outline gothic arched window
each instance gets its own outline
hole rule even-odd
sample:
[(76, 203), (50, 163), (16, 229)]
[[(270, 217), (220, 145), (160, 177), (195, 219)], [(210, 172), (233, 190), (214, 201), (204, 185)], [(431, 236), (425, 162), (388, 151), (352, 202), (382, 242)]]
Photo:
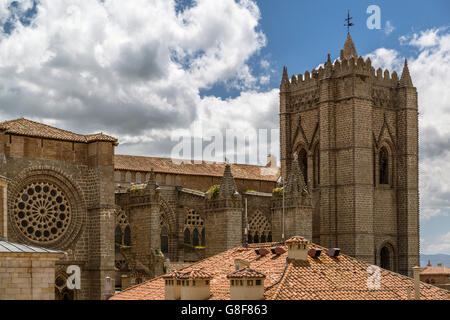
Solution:
[(384, 246), (381, 250), (380, 255), (380, 264), (381, 268), (391, 270), (391, 260), (389, 248), (385, 247)]
[(131, 231), (129, 225), (127, 225), (124, 230), (124, 237), (123, 244), (127, 246), (131, 246)]
[(168, 231), (166, 227), (164, 225), (161, 230), (161, 236), (160, 234), (161, 240), (161, 252), (166, 253), (168, 253)]
[(299, 152), (298, 160), (300, 168), (300, 171), (301, 169), (306, 185), (308, 180), (307, 175), (307, 165), (308, 167), (307, 160), (307, 153), (305, 149), (301, 149), (300, 154)]
[(122, 245), (122, 231), (120, 227), (121, 226), (116, 226), (115, 231), (115, 243), (121, 245)]
[(248, 234), (248, 243), (253, 243), (252, 235), (250, 234)]
[(185, 228), (184, 233), (184, 243), (187, 244), (191, 244), (190, 230), (187, 228)]
[[(204, 222), (199, 213), (192, 209), (189, 209), (185, 217), (184, 225), (185, 231), (185, 243), (190, 244), (194, 246), (205, 246), (206, 242), (205, 237), (205, 233)], [(189, 233), (189, 240), (192, 234), (192, 241), (186, 242), (186, 229)]]
[(259, 239), (258, 232), (256, 232), (254, 236), (254, 237), (253, 241), (254, 239), (254, 243), (259, 243)]
[(380, 184), (389, 184), (389, 160), (388, 153), (385, 147), (381, 148), (381, 149), (379, 153), (379, 178)]
[(269, 231), (267, 241), (270, 242), (272, 242), (272, 233), (270, 232)]
[(194, 229), (193, 234), (193, 246), (199, 246), (199, 233), (197, 229)]
[[(261, 211), (257, 210), (251, 217), (249, 224), (249, 235), (253, 235), (252, 239), (254, 243), (263, 242), (265, 242), (267, 238), (265, 235), (270, 234), (271, 228), (270, 222), (267, 218)], [(251, 243), (250, 240), (249, 243)]]
[(266, 242), (266, 238), (264, 232), (261, 236), (261, 240), (260, 241), (261, 243), (265, 243)]
[(314, 183), (314, 187), (318, 187), (320, 184), (320, 155), (319, 144), (317, 144), (314, 150), (313, 159), (313, 169)]

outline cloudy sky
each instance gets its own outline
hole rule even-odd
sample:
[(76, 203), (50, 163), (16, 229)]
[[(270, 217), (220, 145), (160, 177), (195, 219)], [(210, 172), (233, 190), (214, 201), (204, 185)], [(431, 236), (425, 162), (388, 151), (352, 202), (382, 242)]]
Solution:
[[(118, 153), (170, 156), (179, 136), (191, 135), (207, 144), (209, 137), (230, 128), (243, 135), (257, 129), (278, 129), (278, 89), (283, 65), (287, 66), (290, 74), (312, 69), (326, 60), (327, 52), (336, 59), (345, 40), (346, 32), (343, 21), (349, 8), (355, 24), (351, 32), (359, 54), (371, 58), (375, 67), (389, 68), (400, 73), (404, 57), (408, 58), (413, 81), (419, 92), (420, 142), (421, 252), (426, 253), (450, 253), (450, 23), (448, 17), (449, 1), (337, 1), (212, 0), (128, 0), (58, 0), (20, 1), (0, 0), (0, 120), (24, 117), (81, 133), (105, 132), (120, 138)], [(368, 6), (374, 4), (381, 8), (381, 29), (369, 29), (366, 24)], [(269, 132), (268, 139), (258, 139), (265, 152), (279, 153), (278, 136)], [(265, 156), (245, 161), (265, 164)]]

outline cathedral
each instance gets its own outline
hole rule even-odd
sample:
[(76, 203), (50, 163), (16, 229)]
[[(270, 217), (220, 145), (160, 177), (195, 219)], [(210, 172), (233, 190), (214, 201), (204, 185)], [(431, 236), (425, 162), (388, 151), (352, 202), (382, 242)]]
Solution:
[[(65, 251), (66, 256), (58, 261), (55, 276), (55, 298), (60, 299), (103, 299), (107, 297), (104, 284), (106, 276), (113, 279), (118, 290), (137, 284), (188, 263), (201, 260), (242, 244), (282, 241), (296, 235), (301, 235), (325, 247), (341, 249), (343, 253), (411, 277), (412, 266), (419, 265), (418, 128), (417, 93), (410, 76), (406, 59), (400, 80), (396, 72), (372, 68), (370, 59), (359, 57), (349, 33), (339, 57), (333, 63), (329, 54), (325, 64), (317, 69), (289, 77), (284, 67), (280, 88), (280, 134), (281, 168), (275, 167), (276, 159), (270, 155), (266, 166), (221, 163), (175, 164), (170, 159), (115, 154), (116, 138), (102, 134), (82, 135), (22, 118), (0, 123), (0, 173), (8, 182), (1, 187), (0, 237), (16, 242)], [(74, 265), (81, 269), (81, 287), (75, 291), (67, 287), (67, 267)]]

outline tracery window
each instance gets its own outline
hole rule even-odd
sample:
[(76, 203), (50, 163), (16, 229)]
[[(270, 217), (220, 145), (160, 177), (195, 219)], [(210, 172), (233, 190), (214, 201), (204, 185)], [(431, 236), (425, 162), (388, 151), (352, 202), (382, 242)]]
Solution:
[(64, 235), (68, 228), (72, 218), (72, 211), (70, 202), (63, 191), (57, 186), (49, 182), (34, 182), (29, 184), (21, 190), (15, 200), (14, 207), (14, 215), (15, 221), (20, 231), (28, 238), (34, 241), (41, 242), (50, 242), (59, 239)]
[(124, 246), (131, 246), (131, 230), (129, 224), (128, 218), (124, 210), (120, 209), (116, 209), (116, 219), (115, 224), (116, 222), (115, 235), (115, 242), (117, 245)]
[(251, 243), (257, 243), (261, 242), (272, 241), (271, 228), (270, 224), (267, 218), (261, 211), (257, 210), (255, 214), (251, 218), (249, 223), (249, 227), (248, 242)]
[(69, 290), (67, 287), (67, 281), (68, 277), (67, 274), (63, 273), (64, 272), (60, 272), (56, 275), (55, 280), (55, 300), (74, 300), (74, 290)]
[(195, 247), (196, 246), (205, 245), (205, 233), (204, 222), (199, 213), (194, 210), (189, 210), (186, 216), (184, 226), (184, 243)]

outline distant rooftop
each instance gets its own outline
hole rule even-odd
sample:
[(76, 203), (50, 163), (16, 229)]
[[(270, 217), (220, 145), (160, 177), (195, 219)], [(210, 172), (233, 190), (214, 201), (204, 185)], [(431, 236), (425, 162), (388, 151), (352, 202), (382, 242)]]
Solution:
[[(114, 165), (116, 170), (122, 170), (148, 172), (153, 168), (155, 173), (164, 173), (222, 177), (225, 169), (226, 163), (222, 162), (211, 162), (203, 161), (197, 164), (192, 161), (192, 163), (176, 163), (169, 158), (141, 156), (123, 155), (114, 155)], [(237, 179), (246, 179), (268, 181), (276, 182), (280, 175), (280, 171), (278, 167), (273, 168), (271, 167), (243, 164), (230, 164), (233, 177)]]

